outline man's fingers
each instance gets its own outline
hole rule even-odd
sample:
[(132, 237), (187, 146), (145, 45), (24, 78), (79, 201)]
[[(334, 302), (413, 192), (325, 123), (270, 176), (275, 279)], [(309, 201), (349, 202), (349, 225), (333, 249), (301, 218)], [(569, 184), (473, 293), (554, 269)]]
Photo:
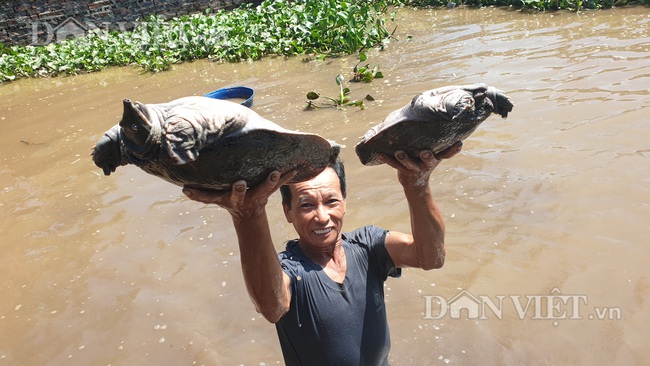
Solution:
[(434, 169), (440, 162), (440, 161), (432, 151), (428, 150), (422, 150), (419, 155), (426, 170), (430, 171)]
[(405, 152), (397, 150), (393, 157), (385, 154), (380, 154), (379, 157), (380, 161), (400, 171), (414, 170), (419, 171), (436, 164), (436, 159), (431, 151), (422, 151), (420, 154), (421, 161), (411, 158)]
[(281, 176), (276, 185), (279, 186), (285, 185), (286, 184), (292, 180), (297, 174), (297, 170), (295, 169), (288, 172)]
[(387, 164), (396, 169), (401, 170), (405, 168), (412, 170), (419, 170), (435, 168), (442, 159), (448, 159), (454, 156), (461, 151), (463, 145), (462, 141), (458, 141), (448, 148), (434, 155), (430, 150), (424, 150), (419, 153), (419, 159), (414, 159), (410, 157), (403, 151), (399, 150), (395, 152), (394, 157), (384, 154), (380, 154), (379, 158), (382, 162)]
[(188, 187), (184, 187), (183, 192), (186, 196), (192, 200), (203, 203), (208, 204), (214, 203), (218, 204), (224, 201), (230, 194), (230, 192), (226, 191), (206, 190)]
[(278, 171), (274, 171), (269, 174), (264, 182), (251, 190), (252, 191), (247, 194), (251, 197), (256, 198), (267, 198), (276, 191), (283, 185), (290, 181), (297, 173), (296, 169), (288, 172), (283, 175)]
[(402, 165), (411, 170), (418, 170), (419, 168), (418, 164), (412, 159), (403, 151), (399, 150), (395, 152), (395, 157)]
[(404, 168), (404, 166), (394, 157), (384, 154), (380, 154), (378, 158), (382, 162), (394, 168), (399, 170)]
[(461, 151), (463, 145), (462, 141), (458, 141), (448, 148), (434, 155), (438, 160), (444, 159), (448, 159), (454, 156), (459, 152)]
[(230, 197), (231, 201), (237, 201), (243, 199), (247, 192), (247, 184), (245, 180), (241, 180), (233, 183), (230, 194)]
[(189, 187), (184, 187), (183, 192), (189, 199), (206, 204), (217, 204), (224, 207), (236, 207), (244, 200), (246, 196), (250, 196), (252, 199), (267, 198), (281, 186), (287, 183), (297, 174), (297, 170), (292, 170), (283, 175), (277, 171), (272, 172), (263, 183), (254, 188), (249, 191), (245, 180), (236, 181), (232, 185), (229, 191), (208, 190)]

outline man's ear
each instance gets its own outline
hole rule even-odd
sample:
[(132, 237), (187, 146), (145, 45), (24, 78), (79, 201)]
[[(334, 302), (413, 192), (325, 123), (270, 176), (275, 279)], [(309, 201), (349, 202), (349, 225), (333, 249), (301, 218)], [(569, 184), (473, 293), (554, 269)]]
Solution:
[(289, 213), (290, 209), (287, 205), (283, 203), (282, 205), (285, 216), (286, 219), (288, 223), (292, 223), (292, 219), (290, 217)]

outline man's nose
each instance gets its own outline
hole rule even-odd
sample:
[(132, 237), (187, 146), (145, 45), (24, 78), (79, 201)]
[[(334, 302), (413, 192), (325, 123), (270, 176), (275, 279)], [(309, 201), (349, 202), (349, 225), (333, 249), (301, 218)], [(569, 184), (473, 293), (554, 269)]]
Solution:
[(329, 221), (329, 213), (326, 207), (322, 205), (318, 205), (316, 208), (315, 213), (315, 217), (317, 221), (321, 222), (325, 222)]

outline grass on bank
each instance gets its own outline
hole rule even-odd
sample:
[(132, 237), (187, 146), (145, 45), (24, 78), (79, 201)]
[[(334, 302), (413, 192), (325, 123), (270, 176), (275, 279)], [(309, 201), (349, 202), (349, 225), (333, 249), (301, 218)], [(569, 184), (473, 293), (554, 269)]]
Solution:
[[(392, 35), (386, 24), (387, 6), (446, 6), (450, 3), (477, 6), (512, 6), (517, 8), (542, 10), (563, 9), (605, 8), (626, 4), (628, 0), (381, 0), (328, 0), (320, 1), (298, 0), (266, 0), (257, 6), (247, 4), (234, 10), (211, 12), (183, 16), (169, 20), (156, 16), (150, 16), (131, 32), (94, 31), (85, 37), (39, 46), (0, 46), (0, 83), (24, 77), (49, 76), (97, 71), (110, 66), (138, 65), (149, 71), (162, 71), (177, 63), (205, 58), (221, 61), (257, 60), (266, 55), (285, 55), (314, 54), (324, 57), (328, 55), (350, 54), (374, 47), (383, 47)], [(632, 0), (637, 4), (650, 4), (650, 0)]]

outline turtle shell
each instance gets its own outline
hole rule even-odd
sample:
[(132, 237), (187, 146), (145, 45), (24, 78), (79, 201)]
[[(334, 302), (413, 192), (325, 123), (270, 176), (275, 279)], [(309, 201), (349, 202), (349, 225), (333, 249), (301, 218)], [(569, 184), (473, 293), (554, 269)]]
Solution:
[(400, 149), (413, 158), (417, 158), (422, 150), (430, 150), (437, 153), (470, 136), (482, 122), (494, 112), (506, 118), (513, 106), (509, 98), (501, 91), (483, 84), (463, 86), (451, 86), (430, 90), (417, 96), (406, 106), (389, 114), (384, 121), (367, 131), (355, 150), (362, 164), (367, 165), (378, 165), (383, 163), (378, 159), (380, 154), (392, 156)]
[(151, 174), (180, 186), (217, 190), (229, 190), (234, 182), (244, 179), (249, 187), (253, 187), (264, 181), (272, 171), (277, 170), (283, 174), (293, 170), (298, 172), (291, 182), (299, 182), (313, 178), (338, 157), (340, 146), (317, 135), (288, 130), (260, 116), (253, 111), (236, 103), (205, 97), (187, 97), (163, 104), (144, 104), (124, 99), (124, 113), (121, 121), (104, 134), (93, 150), (93, 161), (108, 175), (122, 165), (132, 164)]

